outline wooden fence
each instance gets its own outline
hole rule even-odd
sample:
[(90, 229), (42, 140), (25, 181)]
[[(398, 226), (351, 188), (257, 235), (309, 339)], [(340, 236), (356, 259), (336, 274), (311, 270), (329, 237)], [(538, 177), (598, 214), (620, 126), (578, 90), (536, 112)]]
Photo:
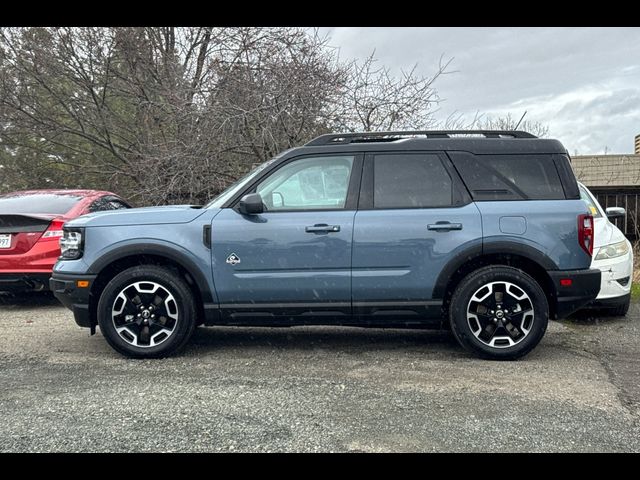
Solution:
[(640, 202), (640, 188), (636, 189), (618, 189), (614, 191), (610, 189), (599, 189), (595, 187), (590, 187), (591, 191), (597, 199), (601, 206), (605, 209), (609, 207), (623, 207), (626, 211), (625, 217), (620, 219), (615, 220), (616, 226), (631, 240), (636, 240), (640, 239), (640, 220), (639, 216), (640, 212), (639, 208)]

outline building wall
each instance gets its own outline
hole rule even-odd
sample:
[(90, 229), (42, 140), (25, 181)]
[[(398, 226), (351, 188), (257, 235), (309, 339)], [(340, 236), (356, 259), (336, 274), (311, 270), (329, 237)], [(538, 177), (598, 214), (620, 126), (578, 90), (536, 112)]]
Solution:
[(626, 214), (624, 218), (613, 220), (616, 225), (629, 239), (634, 240), (640, 238), (640, 187), (630, 188), (603, 188), (591, 187), (589, 189), (604, 209), (611, 207), (621, 207), (625, 208)]
[(573, 156), (571, 159), (572, 167), (577, 178), (588, 187), (640, 187), (640, 154), (636, 155), (601, 155)]
[[(640, 238), (640, 155), (610, 155), (576, 156), (572, 157), (572, 167), (578, 180), (587, 186), (596, 197), (603, 208), (615, 206), (624, 207), (626, 211), (626, 218), (615, 220), (616, 224), (629, 239), (636, 240)], [(637, 136), (636, 143), (640, 140)]]

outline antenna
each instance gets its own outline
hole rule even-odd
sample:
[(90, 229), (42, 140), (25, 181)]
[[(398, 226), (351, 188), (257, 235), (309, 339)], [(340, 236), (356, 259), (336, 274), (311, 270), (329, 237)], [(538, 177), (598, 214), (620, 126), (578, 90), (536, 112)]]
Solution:
[(517, 129), (524, 118), (526, 116), (527, 112), (526, 109), (524, 113), (516, 125), (513, 129), (513, 130), (517, 130)]

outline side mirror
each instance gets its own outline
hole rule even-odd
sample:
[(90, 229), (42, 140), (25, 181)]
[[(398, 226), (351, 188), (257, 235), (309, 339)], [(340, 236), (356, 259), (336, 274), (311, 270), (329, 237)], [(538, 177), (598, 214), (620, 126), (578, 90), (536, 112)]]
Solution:
[(264, 212), (264, 206), (261, 195), (256, 193), (246, 195), (240, 200), (239, 205), (239, 209), (240, 213), (246, 215), (250, 215), (259, 214)]
[(624, 218), (626, 213), (625, 209), (621, 207), (608, 207), (610, 208), (606, 208), (606, 214), (609, 220), (614, 220), (618, 218)]

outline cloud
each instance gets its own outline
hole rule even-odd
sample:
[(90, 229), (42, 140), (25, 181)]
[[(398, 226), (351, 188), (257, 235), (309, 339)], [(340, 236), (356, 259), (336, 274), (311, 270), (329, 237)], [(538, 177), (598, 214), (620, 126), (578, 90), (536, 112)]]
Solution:
[(364, 58), (374, 50), (382, 63), (397, 70), (418, 64), (418, 71), (425, 75), (431, 75), (437, 67), (440, 56), (454, 57), (451, 67), (456, 73), (439, 78), (435, 85), (443, 101), (440, 113), (443, 119), (455, 111), (472, 117), (476, 111), (489, 114), (510, 112), (518, 117), (527, 109), (527, 118), (549, 125), (551, 135), (561, 140), (572, 153), (577, 149), (581, 154), (602, 153), (607, 146), (609, 152), (626, 153), (633, 151), (633, 137), (640, 132), (640, 28), (531, 27), (503, 28), (475, 27), (407, 28), (341, 27), (321, 30), (330, 35), (332, 45), (339, 46), (342, 59)]
[(501, 115), (511, 112), (528, 112), (527, 118), (547, 124), (550, 128), (550, 136), (560, 139), (571, 153), (590, 154), (602, 154), (605, 150), (609, 153), (629, 153), (633, 151), (633, 138), (640, 130), (640, 88), (619, 88), (614, 83), (602, 85), (587, 85), (561, 94), (539, 96), (522, 99), (489, 111), (488, 115)]

